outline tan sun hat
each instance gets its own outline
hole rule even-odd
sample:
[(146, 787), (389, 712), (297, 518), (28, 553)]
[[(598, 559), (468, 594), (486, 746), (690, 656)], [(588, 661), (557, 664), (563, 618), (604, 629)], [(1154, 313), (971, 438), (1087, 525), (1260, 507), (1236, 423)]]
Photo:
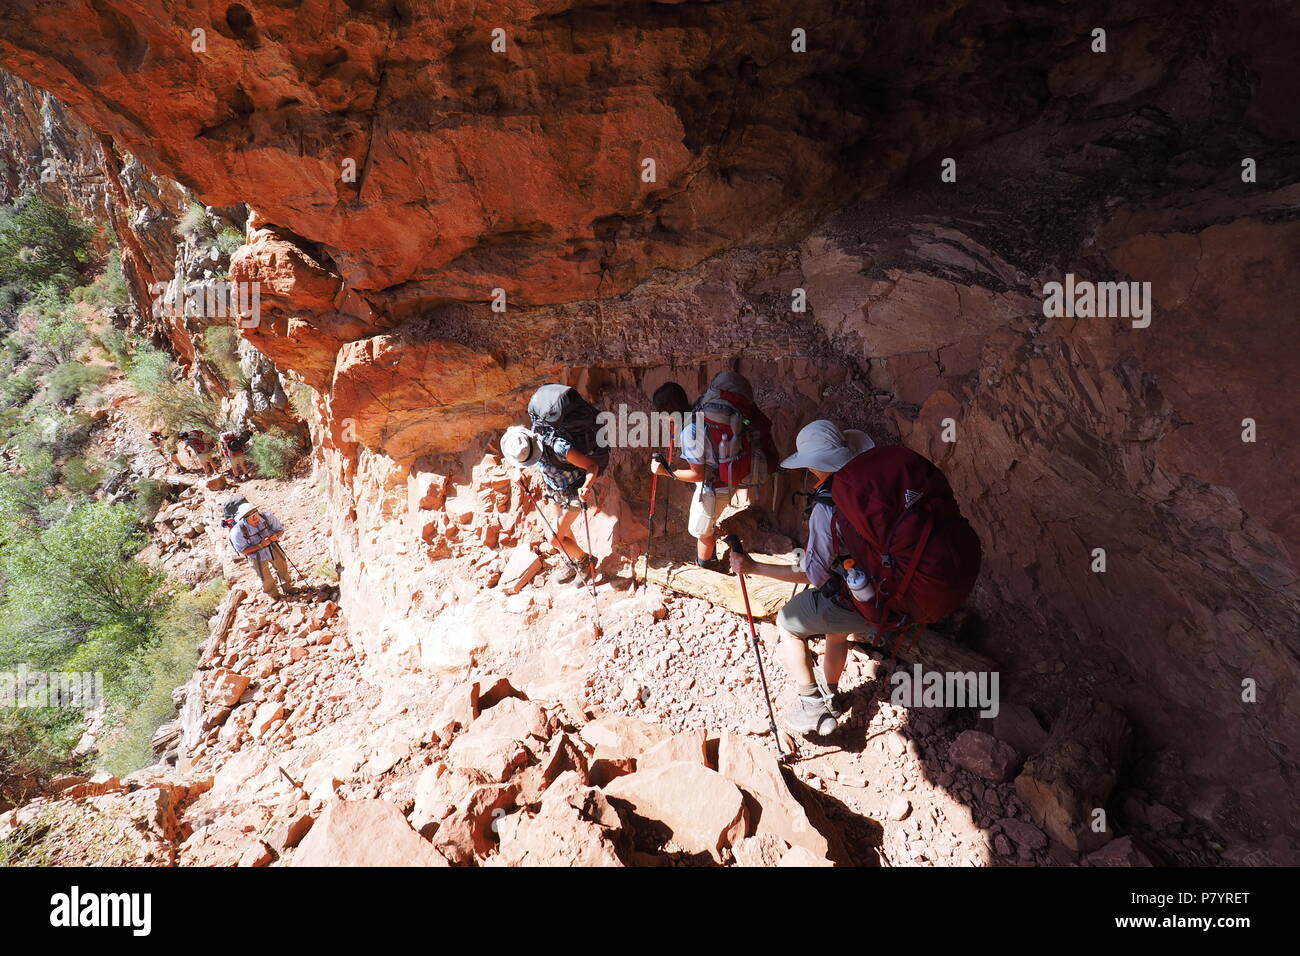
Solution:
[(837, 472), (860, 454), (874, 447), (874, 441), (864, 432), (857, 430), (843, 431), (830, 420), (816, 420), (803, 427), (796, 438), (796, 453), (781, 462), (781, 467), (789, 469), (810, 468), (825, 472)]

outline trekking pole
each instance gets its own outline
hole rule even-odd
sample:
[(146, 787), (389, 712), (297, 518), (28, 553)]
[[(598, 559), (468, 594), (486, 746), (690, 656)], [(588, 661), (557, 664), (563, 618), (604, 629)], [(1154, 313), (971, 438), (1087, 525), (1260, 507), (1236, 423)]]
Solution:
[(281, 555), (285, 560), (287, 564), (304, 584), (310, 585), (310, 581), (296, 566), (289, 558), (286, 552), (277, 540), (271, 543), (273, 547), (278, 549)]
[(559, 552), (576, 574), (580, 573), (577, 563), (570, 557), (565, 549), (560, 545), (558, 536), (546, 518), (543, 511), (538, 505), (537, 496), (531, 496), (530, 499), (534, 505), (535, 511), (541, 519), (550, 537), (556, 541)]
[[(582, 511), (587, 542), (587, 554), (589, 570), (589, 583), (594, 605), (597, 599), (595, 580), (596, 570), (595, 558), (592, 552), (592, 544), (588, 516), (588, 507), (585, 501), (580, 501)], [(597, 623), (599, 627), (598, 605), (597, 607)]]
[[(648, 535), (645, 556), (645, 565), (642, 577), (642, 586), (648, 583), (648, 574), (654, 534), (654, 522), (656, 507), (658, 473), (653, 473), (652, 478), (652, 490), (648, 521)], [(652, 461), (663, 462), (663, 455), (656, 453), (652, 455)], [(635, 587), (635, 568), (634, 568), (633, 583)]]
[[(759, 639), (756, 632), (744, 574), (738, 573), (754, 652), (769, 717), (769, 726), (781, 761), (787, 760), (789, 756), (782, 745), (776, 722), (763, 666)], [(729, 534), (724, 537), (725, 542), (731, 550), (742, 556), (746, 554), (737, 534)]]

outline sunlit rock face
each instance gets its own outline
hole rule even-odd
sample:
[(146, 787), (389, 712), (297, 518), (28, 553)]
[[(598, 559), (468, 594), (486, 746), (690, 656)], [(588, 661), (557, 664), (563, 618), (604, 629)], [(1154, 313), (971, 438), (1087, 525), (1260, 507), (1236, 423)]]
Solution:
[[(910, 445), (942, 464), (984, 542), (985, 570), (973, 602), (990, 620), (981, 648), (1004, 663), (1004, 689), (1051, 716), (1068, 696), (1089, 693), (1122, 705), (1139, 730), (1130, 779), (1217, 829), (1235, 859), (1294, 861), (1300, 822), (1292, 816), (1300, 739), (1298, 554), (1296, 350), (1287, 346), (1297, 288), (1300, 113), (1293, 108), (1300, 17), (1292, 5), (961, 3), (894, 5), (741, 2), (646, 4), (620, 11), (568, 3), (171, 4), (50, 0), (34, 13), (0, 12), (0, 66), (55, 94), (87, 129), (217, 207), (245, 201), (254, 211), (230, 278), (261, 285), (262, 315), (245, 337), (320, 393), (316, 437), (348, 593), (376, 632), (418, 617), (426, 562), (448, 549), (444, 481), (473, 488), (493, 431), (518, 418), (532, 386), (570, 380), (600, 404), (645, 409), (654, 386), (674, 377), (696, 392), (713, 372), (734, 363), (754, 380), (786, 449), (803, 422), (822, 415)], [(1044, 315), (1044, 288), (1065, 278), (1150, 283), (1149, 315)], [(615, 450), (624, 540), (645, 505), (644, 451)], [(785, 534), (801, 533), (792, 475), (763, 503)]]

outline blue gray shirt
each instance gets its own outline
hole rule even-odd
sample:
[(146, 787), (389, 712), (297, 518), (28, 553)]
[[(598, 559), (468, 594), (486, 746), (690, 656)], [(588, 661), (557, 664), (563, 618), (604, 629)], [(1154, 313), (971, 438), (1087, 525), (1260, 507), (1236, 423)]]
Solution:
[[(237, 522), (231, 531), (230, 540), (235, 549), (242, 553), (248, 548), (263, 541), (271, 535), (283, 530), (283, 526), (276, 517), (268, 512), (259, 511), (260, 521), (255, 529), (246, 519)], [(272, 555), (270, 544), (260, 549), (251, 556), (259, 561), (271, 560)]]

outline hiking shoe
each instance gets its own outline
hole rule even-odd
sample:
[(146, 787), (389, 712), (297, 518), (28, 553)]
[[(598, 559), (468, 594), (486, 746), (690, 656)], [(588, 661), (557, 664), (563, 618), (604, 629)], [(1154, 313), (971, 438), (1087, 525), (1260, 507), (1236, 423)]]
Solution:
[(574, 566), (566, 561), (557, 567), (557, 572), (552, 580), (558, 584), (565, 584), (575, 579), (576, 573)]
[(590, 585), (599, 585), (605, 582), (599, 570), (592, 569), (588, 563), (584, 562), (579, 565), (574, 582), (579, 587), (586, 587)]
[(838, 725), (835, 718), (828, 709), (821, 695), (814, 697), (799, 696), (797, 706), (784, 715), (785, 724), (793, 731), (805, 735), (809, 734), (824, 736), (834, 732)]
[(844, 713), (844, 709), (840, 702), (837, 690), (832, 690), (824, 675), (823, 668), (820, 664), (813, 666), (814, 677), (822, 699), (831, 715), (837, 719)]
[(714, 557), (707, 559), (696, 559), (697, 566), (721, 574), (730, 574), (730, 570), (729, 561), (723, 559), (715, 555)]

